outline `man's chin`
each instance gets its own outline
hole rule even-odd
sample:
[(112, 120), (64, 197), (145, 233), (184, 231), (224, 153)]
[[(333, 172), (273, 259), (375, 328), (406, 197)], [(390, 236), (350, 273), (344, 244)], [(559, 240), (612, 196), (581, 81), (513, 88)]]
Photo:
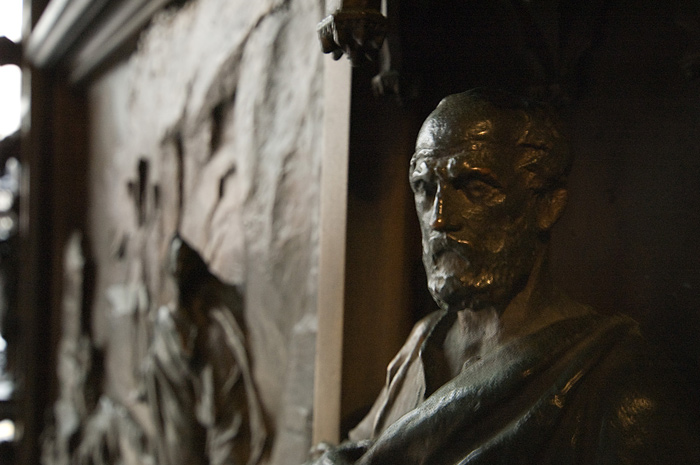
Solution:
[(430, 283), (429, 288), (432, 297), (439, 307), (447, 311), (476, 310), (493, 307), (493, 305), (484, 289), (476, 289), (469, 286), (454, 278), (443, 279)]

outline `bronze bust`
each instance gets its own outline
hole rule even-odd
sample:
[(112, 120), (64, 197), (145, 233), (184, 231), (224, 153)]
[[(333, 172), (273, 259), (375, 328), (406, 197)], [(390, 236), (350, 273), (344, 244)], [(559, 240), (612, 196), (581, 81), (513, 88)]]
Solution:
[(350, 441), (327, 450), (314, 464), (553, 464), (700, 463), (699, 423), (681, 379), (643, 342), (635, 322), (624, 316), (604, 316), (573, 300), (552, 284), (548, 268), (549, 233), (568, 201), (565, 182), (571, 162), (568, 146), (549, 107), (496, 90), (477, 89), (445, 98), (422, 125), (410, 167), (410, 179), (422, 232), (423, 259), (430, 292), (440, 309), (420, 321), (388, 368), (387, 382), (367, 417), (350, 433)]

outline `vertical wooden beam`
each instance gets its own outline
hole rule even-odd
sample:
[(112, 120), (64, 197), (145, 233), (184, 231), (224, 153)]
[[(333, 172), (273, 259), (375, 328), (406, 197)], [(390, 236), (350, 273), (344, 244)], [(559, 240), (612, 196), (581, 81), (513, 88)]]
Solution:
[(50, 366), (52, 320), (50, 304), (52, 283), (51, 278), (52, 261), (51, 250), (52, 231), (51, 222), (52, 165), (53, 161), (52, 144), (53, 99), (52, 76), (23, 67), (23, 97), (31, 99), (30, 112), (23, 119), (21, 156), (22, 180), (20, 187), (20, 258), (18, 288), (18, 316), (19, 334), (16, 338), (19, 343), (17, 349), (18, 360), (17, 375), (19, 379), (17, 397), (19, 412), (17, 427), (21, 431), (17, 463), (23, 465), (39, 463), (41, 450), (39, 445), (45, 410), (49, 402), (49, 388), (53, 374)]
[(326, 54), (324, 66), (324, 108), (323, 151), (321, 173), (320, 207), (319, 268), (317, 309), (318, 315), (314, 392), (313, 444), (323, 441), (334, 443), (339, 441), (343, 330), (347, 197), (351, 79), (351, 68), (348, 60), (334, 61)]

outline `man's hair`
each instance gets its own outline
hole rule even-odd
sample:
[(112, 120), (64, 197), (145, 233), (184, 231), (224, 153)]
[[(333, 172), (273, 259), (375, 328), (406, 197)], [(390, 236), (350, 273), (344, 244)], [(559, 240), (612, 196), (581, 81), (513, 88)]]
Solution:
[(475, 115), (519, 113), (521, 117), (515, 119), (521, 127), (516, 134), (516, 144), (523, 152), (515, 161), (516, 169), (525, 169), (528, 173), (528, 186), (534, 190), (550, 190), (564, 185), (572, 163), (568, 142), (562, 133), (561, 124), (553, 108), (547, 104), (517, 96), (503, 90), (488, 88), (476, 88), (463, 93), (451, 95), (441, 101), (436, 112), (443, 106), (450, 106), (450, 112)]

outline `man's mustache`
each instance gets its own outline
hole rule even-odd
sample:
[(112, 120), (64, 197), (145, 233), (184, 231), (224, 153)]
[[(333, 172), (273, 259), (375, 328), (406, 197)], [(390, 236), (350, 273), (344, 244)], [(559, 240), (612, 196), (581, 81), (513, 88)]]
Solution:
[(471, 250), (471, 246), (451, 238), (444, 234), (434, 234), (429, 237), (428, 242), (428, 250), (433, 260), (434, 261), (438, 260), (441, 256), (447, 253), (451, 253), (456, 255), (460, 258), (468, 263), (471, 261), (465, 252)]

